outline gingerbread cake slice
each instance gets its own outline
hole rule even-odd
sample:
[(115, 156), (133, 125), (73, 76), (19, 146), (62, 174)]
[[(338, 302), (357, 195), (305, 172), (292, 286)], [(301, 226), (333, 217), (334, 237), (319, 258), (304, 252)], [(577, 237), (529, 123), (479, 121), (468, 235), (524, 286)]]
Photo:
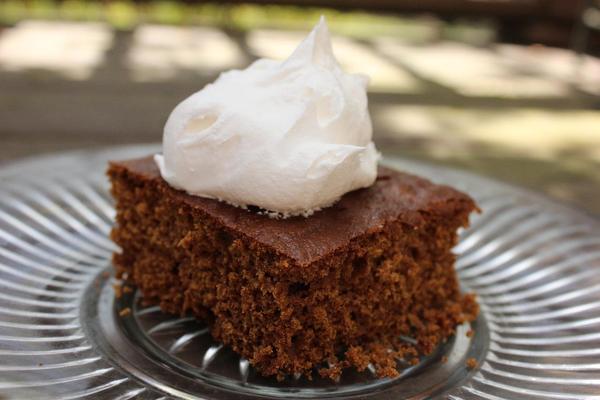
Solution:
[[(373, 186), (345, 194), (337, 203), (310, 216), (275, 219), (252, 207), (242, 209), (214, 200), (190, 195), (172, 188), (164, 181), (151, 157), (111, 163), (108, 171), (116, 204), (117, 215), (112, 237), (122, 250), (113, 256), (117, 275), (138, 287), (147, 303), (158, 304), (164, 312), (194, 315), (209, 322), (213, 337), (245, 357), (263, 375), (309, 374), (317, 367), (321, 374), (335, 378), (343, 368), (353, 366), (361, 370), (371, 362), (381, 376), (397, 375), (395, 356), (412, 359), (432, 351), (436, 345), (453, 334), (458, 324), (476, 317), (477, 307), (472, 296), (461, 294), (453, 266), (455, 258), (451, 250), (457, 241), (457, 229), (468, 225), (469, 214), (477, 208), (471, 197), (449, 187), (434, 184), (422, 178), (380, 167), (377, 180)], [(407, 344), (400, 336), (412, 337), (417, 344)], [(326, 360), (330, 368), (321, 368)]]

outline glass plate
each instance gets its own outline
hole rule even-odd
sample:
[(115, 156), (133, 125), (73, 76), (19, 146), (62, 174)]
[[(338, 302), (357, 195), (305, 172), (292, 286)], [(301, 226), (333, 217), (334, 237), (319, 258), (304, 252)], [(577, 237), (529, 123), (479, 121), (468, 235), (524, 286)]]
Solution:
[[(461, 233), (461, 240), (455, 249), (458, 255), (457, 268), (463, 290), (477, 292), (482, 311), (477, 321), (459, 327), (457, 334), (414, 367), (398, 361), (403, 373), (397, 379), (377, 379), (371, 370), (344, 372), (338, 382), (290, 376), (282, 381), (260, 377), (246, 361), (212, 340), (206, 326), (191, 318), (164, 315), (155, 307), (140, 307), (133, 291), (115, 300), (109, 255), (116, 249), (108, 237), (114, 214), (104, 173), (107, 160), (135, 157), (157, 151), (158, 146), (135, 146), (96, 151), (84, 151), (26, 160), (0, 169), (0, 398), (28, 399), (39, 398), (149, 399), (176, 398), (230, 399), (275, 398), (350, 398), (389, 399), (412, 398), (487, 399), (600, 399), (600, 225), (595, 219), (525, 191), (473, 175), (439, 167), (387, 157), (385, 163), (464, 190), (476, 198), (484, 213), (473, 217), (471, 227)], [(473, 369), (466, 366), (470, 357), (478, 363)]]

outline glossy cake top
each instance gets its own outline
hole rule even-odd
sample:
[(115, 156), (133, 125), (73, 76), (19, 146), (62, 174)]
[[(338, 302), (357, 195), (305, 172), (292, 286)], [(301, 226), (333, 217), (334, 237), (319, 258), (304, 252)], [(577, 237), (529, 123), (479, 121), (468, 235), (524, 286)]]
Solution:
[(223, 226), (271, 248), (301, 265), (307, 265), (347, 245), (351, 240), (364, 234), (379, 232), (389, 222), (398, 221), (417, 228), (430, 216), (455, 218), (457, 213), (469, 213), (477, 208), (473, 200), (467, 195), (447, 186), (434, 184), (427, 180), (416, 176), (382, 167), (378, 171), (378, 177), (374, 185), (345, 194), (337, 203), (308, 217), (299, 216), (286, 219), (274, 219), (258, 211), (241, 209), (216, 200), (191, 195), (172, 188), (163, 179), (152, 157), (148, 156), (144, 158), (110, 163), (112, 173), (125, 172), (133, 178), (152, 182), (167, 196), (171, 196), (175, 203), (180, 202), (187, 204), (197, 211), (206, 213)]

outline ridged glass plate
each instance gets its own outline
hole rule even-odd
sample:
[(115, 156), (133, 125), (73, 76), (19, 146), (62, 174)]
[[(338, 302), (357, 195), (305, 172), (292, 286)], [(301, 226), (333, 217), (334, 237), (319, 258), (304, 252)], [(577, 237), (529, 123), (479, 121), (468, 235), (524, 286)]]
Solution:
[[(114, 213), (104, 172), (107, 160), (135, 157), (157, 151), (157, 146), (134, 146), (94, 152), (78, 152), (27, 160), (0, 169), (0, 398), (25, 399), (45, 398), (58, 399), (92, 398), (96, 399), (163, 398), (243, 399), (281, 397), (290, 398), (362, 398), (385, 399), (415, 398), (490, 399), (600, 399), (600, 224), (595, 219), (525, 191), (462, 172), (391, 158), (384, 160), (390, 166), (411, 171), (468, 192), (478, 201), (484, 213), (473, 217), (471, 227), (461, 233), (461, 240), (455, 250), (459, 256), (457, 268), (463, 290), (476, 292), (483, 312), (475, 323), (459, 327), (457, 334), (414, 367), (398, 361), (403, 373), (397, 379), (378, 379), (369, 368), (361, 373), (346, 371), (338, 382), (290, 376), (281, 382), (259, 376), (246, 361), (212, 340), (206, 326), (192, 318), (164, 315), (155, 307), (140, 307), (135, 290), (126, 290), (118, 300), (113, 294), (110, 257), (116, 246), (108, 239)], [(467, 367), (467, 359), (477, 362), (474, 368)]]

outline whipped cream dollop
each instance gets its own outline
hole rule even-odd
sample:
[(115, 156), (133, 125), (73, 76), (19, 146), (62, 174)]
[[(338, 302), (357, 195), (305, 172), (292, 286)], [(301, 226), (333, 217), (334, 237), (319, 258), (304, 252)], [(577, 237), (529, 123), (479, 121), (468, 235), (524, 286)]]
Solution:
[(347, 192), (372, 185), (376, 178), (379, 155), (372, 141), (372, 127), (367, 105), (368, 78), (364, 75), (344, 73), (335, 58), (325, 20), (322, 19), (286, 61), (259, 59), (244, 70), (234, 70), (223, 73), (216, 81), (184, 100), (173, 110), (164, 128), (163, 154), (154, 156), (162, 177), (173, 187), (198, 196), (217, 199), (240, 207), (257, 206), (281, 216), (306, 215), (331, 205)]

